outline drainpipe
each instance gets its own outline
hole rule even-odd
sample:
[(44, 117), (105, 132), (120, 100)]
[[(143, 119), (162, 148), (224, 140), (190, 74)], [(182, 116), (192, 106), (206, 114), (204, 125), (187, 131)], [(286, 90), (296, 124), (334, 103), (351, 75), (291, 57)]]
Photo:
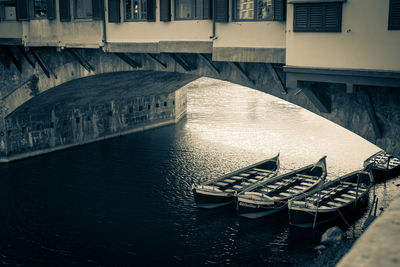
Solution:
[(215, 0), (212, 0), (212, 36), (208, 37), (213, 40), (216, 39), (216, 29), (215, 12)]
[[(105, 50), (105, 46), (107, 42), (107, 38), (106, 29), (107, 31), (106, 24), (107, 13), (106, 6), (106, 0), (104, 0), (103, 4), (104, 8), (104, 16), (102, 22), (103, 20), (103, 41), (102, 39), (103, 45), (103, 51)], [(108, 8), (108, 5), (107, 6)]]

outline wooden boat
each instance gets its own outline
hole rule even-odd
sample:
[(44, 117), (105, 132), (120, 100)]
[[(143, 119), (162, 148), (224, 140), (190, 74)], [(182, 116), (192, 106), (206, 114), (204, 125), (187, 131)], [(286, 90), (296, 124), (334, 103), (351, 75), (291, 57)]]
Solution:
[(292, 225), (304, 228), (309, 228), (338, 219), (343, 218), (346, 214), (353, 213), (356, 207), (366, 203), (368, 199), (370, 189), (374, 181), (371, 171), (362, 170), (353, 172), (325, 184), (320, 188), (295, 198), (290, 201), (288, 205), (289, 215), (289, 223)]
[(375, 182), (383, 181), (390, 178), (400, 175), (400, 160), (382, 150), (367, 158), (364, 162), (364, 167), (372, 163), (372, 173), (374, 177)]
[(214, 208), (234, 203), (236, 194), (242, 191), (253, 184), (269, 179), (277, 175), (279, 168), (279, 153), (278, 155), (270, 159), (265, 160), (246, 167), (225, 175), (216, 179), (197, 185), (192, 184), (192, 190), (197, 206), (201, 208)]
[(250, 187), (239, 194), (238, 193), (236, 207), (238, 215), (253, 219), (258, 218), (275, 213), (279, 211), (287, 208), (288, 200), (305, 192), (314, 188), (324, 182), (327, 173), (326, 168), (326, 156), (323, 156), (317, 163), (309, 165), (291, 172), (281, 175)]

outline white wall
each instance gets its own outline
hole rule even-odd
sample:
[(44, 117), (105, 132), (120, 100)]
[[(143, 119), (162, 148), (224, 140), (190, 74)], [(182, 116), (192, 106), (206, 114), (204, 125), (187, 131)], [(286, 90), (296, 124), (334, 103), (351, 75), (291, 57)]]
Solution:
[[(107, 42), (147, 42), (170, 41), (209, 41), (212, 34), (212, 20), (186, 20), (174, 21), (174, 11), (172, 7), (172, 22), (159, 22), (159, 0), (157, 0), (156, 18), (156, 22), (134, 22), (112, 23), (107, 23)], [(264, 47), (268, 48), (275, 47), (280, 48), (285, 47), (285, 23), (268, 21), (261, 22), (242, 22), (216, 23), (216, 36), (218, 37), (214, 42), (214, 46), (229, 47)], [(123, 9), (121, 6), (121, 17), (123, 17)], [(231, 2), (229, 7), (232, 7)]]
[(16, 21), (1, 21), (0, 24), (0, 38), (22, 38), (22, 27), (20, 22)]
[(293, 5), (288, 4), (287, 20), (286, 55), (286, 64), (292, 66), (324, 68), (376, 69), (379, 70), (400, 70), (400, 30), (392, 31), (388, 31), (389, 0), (349, 0), (343, 4), (342, 33), (309, 33), (293, 32)]

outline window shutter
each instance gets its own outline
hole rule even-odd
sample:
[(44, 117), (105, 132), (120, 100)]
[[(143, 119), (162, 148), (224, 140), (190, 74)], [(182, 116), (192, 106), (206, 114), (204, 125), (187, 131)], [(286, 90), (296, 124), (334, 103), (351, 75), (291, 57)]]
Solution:
[(286, 1), (284, 0), (273, 0), (272, 5), (273, 3), (273, 20), (276, 21), (284, 21), (286, 17)]
[(343, 3), (339, 2), (334, 3), (327, 3), (305, 4), (294, 4), (294, 19), (293, 30), (296, 32), (341, 32), (342, 10), (342, 4)]
[(213, 0), (203, 0), (203, 19), (210, 19), (212, 18), (211, 5), (211, 1)]
[(69, 21), (71, 20), (70, 7), (70, 0), (59, 0), (59, 5), (60, 21), (65, 21), (63, 22)]
[(29, 20), (28, 4), (28, 0), (17, 0), (16, 3), (16, 12), (17, 20)]
[(308, 10), (307, 6), (297, 5), (295, 5), (294, 12), (294, 30), (304, 30), (308, 28), (307, 17)]
[(171, 21), (171, 0), (160, 0), (160, 21), (162, 21), (166, 22)]
[(154, 22), (155, 20), (155, 9), (156, 5), (155, 4), (155, 0), (147, 0), (147, 21), (150, 21)]
[(104, 0), (92, 0), (93, 18), (95, 20), (102, 20), (104, 16)]
[(50, 20), (56, 19), (56, 13), (55, 4), (55, 0), (47, 0), (47, 18)]
[(400, 30), (400, 0), (392, 0), (390, 1), (389, 12), (389, 20), (388, 29), (391, 30)]
[(214, 6), (213, 4), (215, 19), (216, 22), (228, 22), (228, 0), (214, 0)]
[(120, 11), (120, 0), (108, 0), (108, 21), (114, 23), (119, 23), (121, 22)]
[(335, 29), (339, 29), (340, 32), (341, 30), (341, 13), (342, 15), (341, 9), (342, 5), (338, 3), (334, 4), (326, 4), (325, 7), (325, 27), (328, 28)]
[(322, 22), (323, 16), (323, 6), (321, 5), (317, 5), (315, 6), (310, 6), (309, 11), (309, 27), (312, 28), (321, 28), (323, 24)]

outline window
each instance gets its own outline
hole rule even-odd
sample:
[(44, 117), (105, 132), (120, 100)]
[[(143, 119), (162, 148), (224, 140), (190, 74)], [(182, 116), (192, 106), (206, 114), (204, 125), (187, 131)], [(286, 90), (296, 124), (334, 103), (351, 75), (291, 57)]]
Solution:
[(125, 20), (128, 21), (147, 20), (147, 0), (125, 0)]
[(179, 20), (179, 19), (183, 20), (204, 19), (210, 19), (211, 17), (211, 1), (209, 0), (176, 0), (175, 3), (175, 19)]
[(33, 0), (33, 17), (36, 18), (47, 18), (47, 1), (45, 0)]
[(273, 21), (271, 20), (279, 21), (283, 21), (285, 18), (285, 14), (286, 0), (234, 0), (234, 20), (239, 21)]
[(236, 0), (235, 17), (236, 20), (272, 20), (273, 18), (272, 7), (272, 0)]
[(3, 2), (3, 5), (0, 1), (0, 19), (3, 20), (13, 20), (15, 21), (17, 19), (16, 14), (16, 4), (14, 1), (11, 1), (7, 2)]
[(388, 29), (391, 30), (400, 30), (400, 0), (390, 0), (389, 13), (389, 20)]
[(75, 18), (80, 19), (85, 19), (92, 18), (93, 15), (92, 0), (75, 0)]
[(334, 2), (332, 3), (326, 3), (294, 4), (294, 8), (293, 31), (296, 32), (341, 32), (342, 8), (342, 2)]

